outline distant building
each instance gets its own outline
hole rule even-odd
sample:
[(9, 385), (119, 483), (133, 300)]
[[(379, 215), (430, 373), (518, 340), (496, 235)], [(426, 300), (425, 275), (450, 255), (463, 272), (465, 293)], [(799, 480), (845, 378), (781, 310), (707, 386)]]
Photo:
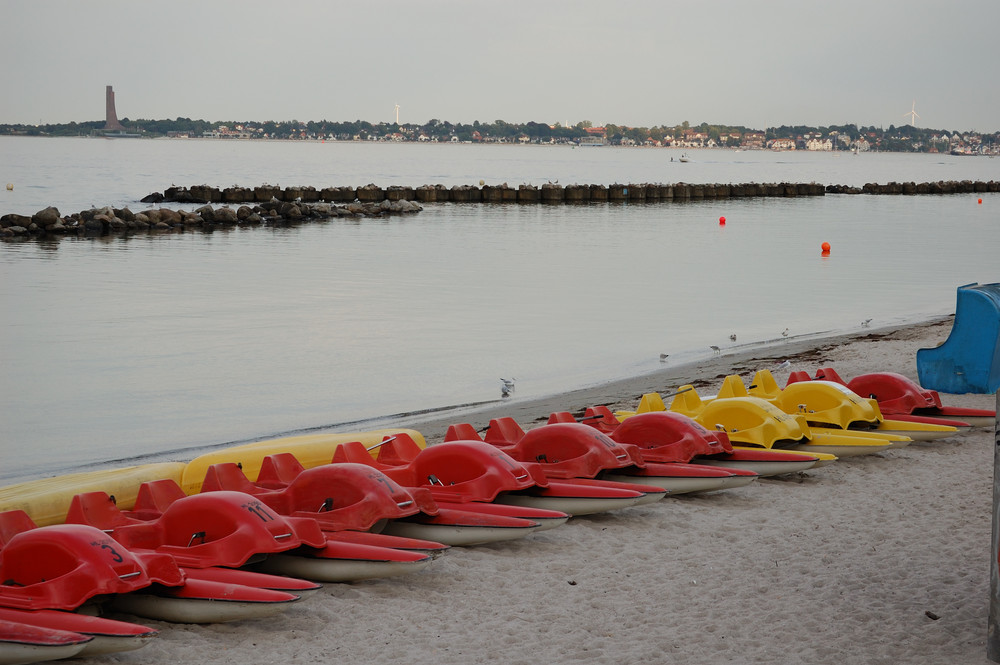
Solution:
[(768, 148), (777, 151), (792, 151), (796, 149), (796, 143), (794, 139), (786, 138), (776, 138), (768, 142)]

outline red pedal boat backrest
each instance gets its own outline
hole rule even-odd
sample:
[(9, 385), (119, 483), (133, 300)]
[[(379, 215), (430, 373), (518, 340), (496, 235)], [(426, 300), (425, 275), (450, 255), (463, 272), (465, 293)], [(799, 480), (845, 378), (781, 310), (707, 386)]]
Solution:
[(277, 489), (286, 486), (294, 480), (305, 469), (294, 455), (290, 453), (278, 453), (267, 456), (263, 459), (256, 483), (259, 486), (273, 489)]
[(491, 420), (483, 438), (484, 441), (495, 445), (508, 445), (516, 443), (524, 436), (525, 432), (513, 418), (509, 417), (502, 417)]
[(135, 504), (132, 511), (126, 511), (127, 515), (140, 519), (153, 519), (163, 513), (173, 502), (186, 496), (184, 492), (174, 479), (161, 479), (160, 480), (148, 481), (140, 485)]
[(582, 422), (599, 430), (607, 434), (612, 433), (621, 423), (610, 409), (610, 408), (604, 405), (598, 405), (586, 408)]
[(482, 441), (482, 439), (477, 431), (471, 424), (465, 423), (455, 424), (449, 426), (447, 431), (443, 440), (446, 442), (461, 440), (465, 440)]
[(37, 526), (26, 512), (22, 510), (13, 510), (9, 511), (0, 512), (0, 549), (16, 534), (36, 528)]

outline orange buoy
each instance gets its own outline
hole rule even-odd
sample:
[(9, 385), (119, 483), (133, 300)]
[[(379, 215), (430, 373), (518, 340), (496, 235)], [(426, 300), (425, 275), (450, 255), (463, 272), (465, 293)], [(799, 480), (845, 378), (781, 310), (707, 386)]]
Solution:
[(982, 204), (982, 198), (979, 198), (978, 200), (978, 204)]
[(825, 253), (829, 253), (831, 249), (831, 246), (829, 242), (823, 242), (821, 246), (822, 251)]

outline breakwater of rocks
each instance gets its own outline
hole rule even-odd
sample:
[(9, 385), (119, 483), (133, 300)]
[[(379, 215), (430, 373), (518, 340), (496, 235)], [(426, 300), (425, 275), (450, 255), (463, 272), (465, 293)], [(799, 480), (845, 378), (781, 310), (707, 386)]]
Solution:
[(662, 202), (750, 197), (820, 196), (828, 194), (945, 194), (1000, 191), (1000, 183), (967, 180), (919, 183), (870, 183), (860, 187), (806, 183), (693, 184), (685, 183), (663, 184), (637, 183), (632, 184), (590, 185), (548, 183), (540, 186), (524, 184), (514, 187), (506, 184), (496, 185), (425, 185), (417, 187), (399, 186), (382, 187), (372, 184), (361, 187), (284, 187), (270, 186), (217, 188), (206, 185), (187, 187), (172, 187), (161, 193), (152, 193), (143, 202), (212, 203), (248, 203), (274, 200), (287, 201), (344, 203), (348, 202), (375, 203), (386, 201), (414, 201), (422, 203), (527, 203), (654, 202)]
[(812, 183), (674, 184), (636, 183), (632, 184), (590, 185), (548, 183), (541, 185), (467, 185), (379, 186), (372, 184), (360, 187), (286, 187), (270, 186), (217, 188), (207, 185), (176, 187), (147, 195), (141, 201), (148, 204), (170, 203), (203, 205), (193, 210), (175, 210), (161, 207), (134, 212), (127, 208), (97, 208), (65, 216), (52, 206), (30, 216), (13, 214), (0, 216), (0, 239), (13, 239), (47, 235), (108, 235), (147, 231), (151, 232), (208, 231), (234, 226), (285, 225), (343, 217), (372, 217), (419, 212), (422, 203), (516, 203), (523, 204), (652, 203), (734, 198), (819, 196), (834, 194), (904, 195), (1000, 192), (1000, 181), (961, 181), (868, 183), (861, 187)]
[(273, 199), (265, 203), (233, 207), (226, 205), (217, 207), (207, 204), (193, 210), (175, 210), (167, 208), (152, 208), (134, 213), (128, 208), (96, 208), (64, 216), (54, 207), (48, 207), (30, 216), (11, 214), (0, 217), (0, 238), (13, 239), (44, 235), (122, 235), (138, 232), (159, 232), (210, 231), (239, 226), (284, 226), (340, 218), (384, 217), (388, 215), (417, 213), (423, 208), (418, 203), (402, 200), (393, 202), (386, 200), (376, 203), (362, 203), (355, 201), (342, 206), (323, 202), (311, 203)]

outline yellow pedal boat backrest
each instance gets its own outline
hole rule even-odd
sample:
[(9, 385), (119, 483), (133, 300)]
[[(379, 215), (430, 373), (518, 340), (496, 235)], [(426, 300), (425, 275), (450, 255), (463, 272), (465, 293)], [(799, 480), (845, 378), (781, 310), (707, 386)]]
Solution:
[[(693, 385), (687, 384), (679, 388), (670, 405), (670, 410), (696, 419), (706, 406), (706, 402), (703, 402), (695, 389)], [(714, 429), (714, 424), (709, 427)]]
[[(728, 375), (725, 378), (716, 398), (724, 398), (747, 397), (751, 396), (739, 375)], [(761, 395), (753, 395), (759, 397), (764, 397)]]
[(717, 398), (706, 404), (701, 412), (695, 419), (706, 428), (725, 430), (734, 444), (738, 443), (768, 448), (772, 448), (775, 444), (808, 441), (811, 434), (808, 425), (801, 416), (786, 413), (767, 401), (754, 397), (734, 397), (732, 398)]
[(755, 373), (748, 390), (751, 395), (767, 399), (773, 399), (783, 391), (769, 370), (760, 370)]
[(668, 410), (660, 393), (645, 393), (640, 399), (638, 407), (635, 411), (615, 411), (614, 415), (620, 421), (632, 416), (642, 413), (665, 411)]

